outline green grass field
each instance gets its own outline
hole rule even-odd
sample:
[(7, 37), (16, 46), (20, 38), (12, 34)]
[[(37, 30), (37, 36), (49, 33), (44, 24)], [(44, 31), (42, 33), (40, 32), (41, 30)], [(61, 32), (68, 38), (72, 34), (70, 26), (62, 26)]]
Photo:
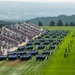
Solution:
[[(62, 43), (61, 45), (60, 43), (59, 49), (56, 48), (53, 55), (48, 58), (48, 61), (47, 59), (43, 61), (35, 61), (35, 57), (34, 56), (32, 60), (22, 62), (18, 60), (11, 62), (13, 61), (1, 61), (0, 64), (0, 75), (75, 75), (75, 35), (73, 38), (72, 36), (75, 32), (75, 27), (63, 27), (65, 26), (61, 27), (53, 27), (45, 26), (42, 28), (45, 28), (51, 30), (70, 30), (70, 33), (65, 37), (63, 42)], [(70, 48), (70, 52), (68, 52), (68, 57), (66, 58), (64, 58), (64, 54), (65, 48), (68, 48), (68, 45), (72, 39), (73, 41), (72, 46)]]

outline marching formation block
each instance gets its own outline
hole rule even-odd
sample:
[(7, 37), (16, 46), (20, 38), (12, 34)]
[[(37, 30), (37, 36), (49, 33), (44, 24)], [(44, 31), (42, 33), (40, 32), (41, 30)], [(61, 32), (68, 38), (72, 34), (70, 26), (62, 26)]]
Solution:
[(38, 36), (38, 39), (41, 39), (41, 36)]
[(52, 38), (57, 38), (57, 35), (53, 35)]
[(57, 41), (55, 41), (51, 44), (54, 45), (58, 45), (60, 43)]
[(52, 50), (54, 50), (56, 46), (57, 45), (51, 45), (50, 48)]
[(44, 49), (46, 47), (43, 45), (38, 45), (38, 49)]
[(56, 41), (53, 39), (48, 39), (49, 43), (50, 42)]
[(18, 51), (17, 54), (20, 55), (25, 55), (26, 53), (26, 51)]
[(23, 51), (25, 48), (25, 46), (19, 46), (18, 49), (18, 51)]
[(17, 60), (17, 55), (9, 55), (8, 57), (8, 61), (12, 61)]
[(47, 35), (46, 38), (49, 38), (51, 36)]
[(38, 51), (36, 50), (32, 50), (27, 53), (30, 54), (34, 56), (38, 54)]
[(62, 42), (62, 39), (57, 39), (58, 42)]
[(44, 45), (48, 45), (50, 42), (51, 41), (44, 41)]
[(44, 42), (46, 40), (44, 39), (39, 39), (39, 41)]
[(17, 55), (17, 52), (8, 52), (7, 54), (8, 56), (11, 55)]
[(0, 61), (5, 60), (7, 57), (3, 55), (0, 55)]
[(36, 55), (36, 62), (38, 60), (42, 60), (43, 61), (46, 57), (46, 55)]
[(32, 58), (31, 54), (27, 54), (29, 55), (24, 55), (20, 56), (20, 60), (23, 61), (28, 61), (29, 59), (33, 59)]
[(32, 44), (31, 46), (30, 44), (28, 47), (27, 45), (27, 50), (32, 50), (33, 48)]
[(40, 45), (40, 43), (42, 42), (38, 41), (33, 44), (35, 45)]
[(27, 46), (32, 45), (32, 42), (29, 42), (26, 44)]
[(44, 55), (48, 55), (49, 56), (50, 55), (50, 51), (48, 50), (43, 50), (42, 53)]
[(29, 40), (29, 42), (34, 42), (34, 40)]

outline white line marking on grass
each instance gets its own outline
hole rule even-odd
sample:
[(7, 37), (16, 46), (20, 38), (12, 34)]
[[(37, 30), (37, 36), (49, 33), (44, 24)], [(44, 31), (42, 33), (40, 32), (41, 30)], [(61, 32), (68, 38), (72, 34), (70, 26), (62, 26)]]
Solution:
[(44, 61), (42, 62), (35, 67), (34, 70), (35, 71), (42, 65), (43, 65), (48, 61)]
[(36, 73), (33, 75), (37, 75), (39, 70), (40, 66), (45, 64), (47, 61), (43, 61), (34, 71), (37, 71), (33, 73)]
[(20, 74), (21, 75), (21, 73), (13, 73), (10, 75), (19, 75)]
[(30, 68), (29, 66), (29, 70), (24, 73), (25, 74), (29, 73), (33, 68), (35, 66), (33, 65), (34, 66)]
[(17, 67), (18, 70), (26, 69), (31, 65), (22, 65), (21, 67)]
[(36, 72), (39, 68), (41, 65), (46, 63), (46, 61), (43, 61), (35, 65), (31, 68), (29, 70), (27, 73), (24, 73), (26, 74), (29, 73), (27, 74), (35, 73), (36, 73)]
[(25, 66), (27, 67), (23, 66), (25, 67), (21, 69), (22, 74), (25, 70), (28, 70), (26, 69), (30, 67), (30, 65)]
[(0, 71), (6, 71), (7, 69), (7, 67), (3, 66), (1, 67), (0, 68), (1, 68)]
[(11, 72), (11, 75), (16, 74), (14, 73), (18, 74), (22, 74), (23, 71), (27, 69), (30, 65), (29, 63), (29, 65), (25, 64), (21, 66), (17, 66), (17, 68), (14, 67), (10, 72), (9, 70), (9, 75), (10, 75)]
[(39, 64), (34, 67), (33, 71), (36, 71), (42, 64), (42, 62), (39, 63)]

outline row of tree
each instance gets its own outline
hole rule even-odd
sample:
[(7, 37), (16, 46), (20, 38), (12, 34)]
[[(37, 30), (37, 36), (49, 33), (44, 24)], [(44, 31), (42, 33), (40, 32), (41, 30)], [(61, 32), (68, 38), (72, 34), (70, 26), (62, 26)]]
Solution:
[(4, 21), (5, 20), (0, 20), (0, 28), (1, 28), (6, 25), (10, 25), (15, 23), (12, 22)]
[[(64, 25), (62, 21), (63, 20), (58, 20), (57, 24), (52, 20), (49, 25), (49, 26), (75, 26), (75, 25), (72, 21), (69, 25), (66, 21), (66, 24)], [(40, 20), (38, 23), (39, 26), (43, 26), (43, 24)]]

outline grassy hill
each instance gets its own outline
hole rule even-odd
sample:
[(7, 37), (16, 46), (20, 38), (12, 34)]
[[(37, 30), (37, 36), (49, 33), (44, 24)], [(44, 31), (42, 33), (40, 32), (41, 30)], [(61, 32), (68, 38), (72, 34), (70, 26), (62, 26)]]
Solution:
[[(55, 50), (53, 55), (48, 58), (48, 60), (40, 61), (36, 61), (34, 56), (33, 59), (28, 61), (22, 62), (18, 60), (14, 61), (0, 61), (0, 75), (75, 75), (75, 35), (73, 38), (72, 36), (75, 32), (75, 27), (64, 27), (66, 26), (61, 27), (57, 27), (43, 26), (43, 28), (51, 30), (70, 30), (69, 34), (65, 37), (63, 42), (59, 45), (59, 50), (57, 47)], [(68, 57), (66, 58), (64, 58), (64, 52), (67, 47), (68, 49), (68, 45), (72, 39), (73, 42), (72, 45), (70, 48), (70, 52), (68, 52)]]

